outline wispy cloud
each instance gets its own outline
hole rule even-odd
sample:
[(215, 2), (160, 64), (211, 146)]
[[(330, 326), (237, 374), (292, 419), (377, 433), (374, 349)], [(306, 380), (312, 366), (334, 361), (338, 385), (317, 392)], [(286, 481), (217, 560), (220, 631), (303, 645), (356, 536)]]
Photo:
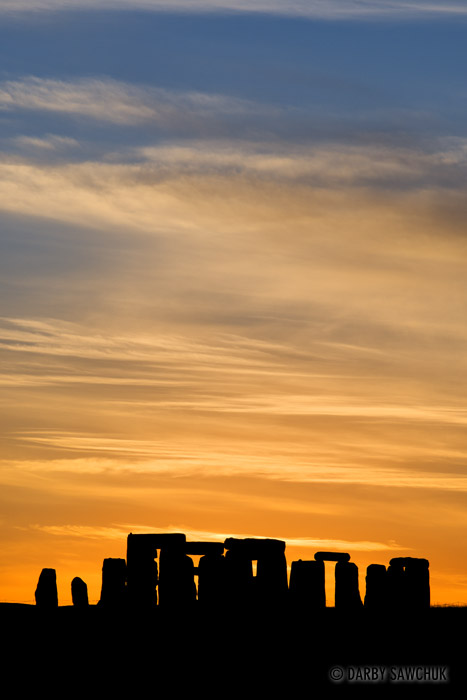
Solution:
[[(137, 524), (124, 524), (111, 527), (98, 527), (79, 525), (37, 525), (31, 525), (31, 528), (53, 536), (103, 540), (116, 539), (125, 541), (130, 532), (134, 534), (161, 533), (170, 533), (175, 532), (184, 533), (187, 537), (187, 541), (223, 542), (230, 537), (242, 539), (249, 538), (258, 538), (258, 534), (249, 534), (234, 532), (218, 532), (194, 530), (184, 525), (171, 525), (163, 529)], [(323, 551), (335, 550), (371, 552), (372, 551), (394, 551), (407, 549), (394, 542), (383, 542), (338, 540), (315, 538), (283, 538), (277, 533), (272, 533), (267, 537), (285, 539), (287, 547), (298, 547), (302, 549), (325, 550)]]
[(79, 147), (79, 143), (76, 139), (69, 137), (61, 136), (54, 134), (47, 134), (47, 135), (40, 137), (21, 135), (14, 138), (13, 142), (26, 152), (33, 150), (44, 151), (63, 151)]
[[(102, 152), (107, 162), (152, 160), (164, 165), (192, 169), (197, 161), (201, 167), (213, 170), (220, 167), (254, 171), (261, 174), (277, 169), (279, 176), (294, 177), (317, 175), (325, 157), (327, 166), (332, 164), (336, 181), (344, 179), (356, 170), (370, 178), (419, 177), (424, 166), (431, 172), (434, 166), (446, 169), (465, 162), (465, 139), (459, 138), (438, 142), (433, 132), (441, 133), (440, 125), (432, 125), (433, 115), (420, 107), (396, 106), (381, 108), (381, 96), (375, 95), (375, 100), (359, 106), (357, 112), (347, 105), (345, 82), (336, 82), (331, 75), (324, 97), (322, 93), (322, 77), (312, 75), (308, 80), (305, 101), (280, 102), (273, 99), (247, 99), (229, 94), (227, 83), (223, 92), (170, 89), (151, 84), (133, 83), (102, 76), (61, 79), (48, 78), (32, 75), (0, 82), (0, 113), (19, 115), (23, 120), (23, 129), (37, 121), (51, 120), (49, 131), (54, 131), (60, 118), (63, 134), (78, 124), (85, 158)], [(9, 139), (23, 148), (60, 148), (77, 144), (69, 135), (20, 134)], [(93, 132), (102, 123), (112, 125), (113, 134), (106, 135), (104, 152), (100, 149)], [(421, 120), (429, 120), (431, 132), (428, 142), (418, 128)], [(346, 106), (336, 107), (344, 98)], [(141, 147), (142, 133), (147, 143)]]
[(92, 452), (94, 456), (87, 458), (74, 458), (21, 460), (21, 475), (15, 474), (14, 466), (6, 460), (2, 461), (3, 483), (18, 484), (30, 478), (81, 477), (85, 475), (105, 476), (108, 481), (124, 479), (128, 493), (141, 490), (140, 482), (146, 479), (146, 488), (151, 489), (153, 480), (158, 478), (209, 478), (236, 477), (265, 479), (274, 482), (326, 485), (341, 487), (349, 485), (404, 490), (422, 489), (427, 492), (467, 492), (467, 477), (464, 473), (444, 472), (447, 459), (440, 458), (438, 470), (426, 471), (412, 468), (408, 459), (406, 465), (396, 466), (377, 465), (378, 457), (369, 461), (361, 456), (354, 461), (345, 455), (345, 448), (338, 446), (333, 455), (308, 459), (305, 454), (293, 454), (292, 450), (282, 455), (270, 444), (267, 450), (255, 445), (253, 454), (251, 445), (235, 452), (192, 441), (179, 447), (170, 441), (148, 443), (143, 440), (112, 442), (106, 438), (64, 436), (58, 440), (52, 435), (32, 441), (39, 445), (58, 448), (63, 454)]
[(454, 139), (446, 142), (440, 142), (437, 149), (432, 146), (429, 152), (415, 147), (368, 145), (351, 145), (344, 143), (328, 143), (312, 145), (275, 143), (196, 141), (179, 144), (142, 147), (139, 151), (148, 162), (186, 173), (200, 172), (247, 173), (280, 180), (309, 182), (317, 186), (328, 187), (347, 185), (357, 186), (416, 187), (425, 186), (430, 182), (445, 186), (458, 187), (460, 174), (467, 168), (467, 140)]
[[(266, 338), (262, 339), (231, 333), (210, 333), (209, 342), (184, 334), (148, 333), (94, 333), (77, 323), (49, 320), (5, 319), (1, 320), (0, 346), (5, 356), (10, 355), (10, 372), (0, 376), (0, 383), (5, 387), (84, 387), (97, 394), (107, 385), (133, 391), (122, 400), (135, 408), (207, 411), (219, 414), (245, 414), (305, 416), (329, 416), (458, 425), (466, 425), (467, 413), (454, 394), (443, 403), (436, 393), (407, 396), (404, 400), (394, 388), (394, 369), (384, 345), (378, 348), (306, 339), (306, 350), (299, 335), (294, 342), (280, 342)], [(124, 441), (89, 440), (76, 438), (80, 449), (128, 451)], [(363, 394), (362, 381), (377, 375), (380, 387), (387, 384), (386, 397), (377, 399), (369, 387)], [(404, 363), (416, 377), (420, 369), (417, 356), (410, 360), (407, 350)], [(57, 433), (53, 439), (57, 445), (63, 438), (65, 447), (72, 447), (71, 437)], [(146, 396), (143, 389), (158, 388), (157, 396)], [(135, 454), (145, 449), (143, 442), (135, 443)], [(39, 442), (44, 439), (38, 434), (27, 438)], [(24, 358), (34, 358), (34, 363), (25, 365)]]
[(155, 11), (210, 12), (256, 12), (314, 18), (333, 19), (359, 18), (411, 17), (423, 15), (465, 15), (467, 11), (464, 5), (458, 1), (445, 3), (423, 0), (345, 0), (290, 0), (170, 0), (100, 0), (98, 5), (90, 0), (2, 0), (0, 10), (9, 13), (18, 13), (28, 11), (60, 11), (72, 9), (114, 10), (127, 9)]
[(85, 117), (121, 125), (137, 125), (150, 122), (154, 125), (178, 127), (195, 122), (199, 124), (207, 118), (218, 115), (231, 118), (236, 116), (253, 112), (264, 114), (266, 108), (247, 100), (221, 95), (194, 92), (178, 92), (148, 86), (141, 87), (106, 78), (86, 78), (65, 81), (29, 76), (20, 80), (6, 81), (0, 84), (0, 110), (29, 110), (60, 113), (76, 117)]
[[(465, 148), (460, 144), (433, 153), (379, 148), (342, 148), (338, 146), (292, 149), (267, 147), (259, 144), (221, 146), (207, 142), (203, 145), (199, 142), (195, 145), (144, 148), (133, 162), (38, 163), (31, 159), (4, 156), (0, 165), (0, 208), (6, 211), (115, 230), (128, 228), (151, 232), (173, 231), (190, 232), (222, 227), (224, 231), (231, 230), (234, 221), (250, 229), (267, 220), (276, 227), (282, 222), (294, 220), (295, 232), (325, 215), (330, 222), (333, 208), (353, 209), (352, 218), (366, 205), (376, 214), (376, 209), (390, 208), (390, 199), (400, 193), (392, 218), (413, 203), (420, 212), (428, 207), (449, 211), (449, 226), (456, 223), (452, 214), (457, 208), (461, 213), (464, 200), (461, 185), (466, 169)], [(236, 209), (229, 204), (240, 198), (245, 205)], [(411, 203), (407, 191), (415, 193)]]

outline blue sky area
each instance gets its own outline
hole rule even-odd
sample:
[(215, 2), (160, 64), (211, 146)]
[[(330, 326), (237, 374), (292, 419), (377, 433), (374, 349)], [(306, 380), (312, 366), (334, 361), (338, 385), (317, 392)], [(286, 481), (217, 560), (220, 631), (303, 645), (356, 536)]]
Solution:
[(231, 14), (170, 14), (162, 12), (73, 12), (38, 15), (23, 20), (3, 19), (0, 29), (1, 75), (4, 81), (32, 75), (45, 78), (67, 79), (103, 76), (136, 85), (224, 94), (263, 102), (316, 111), (344, 121), (351, 115), (356, 119), (373, 115), (374, 127), (389, 113), (408, 112), (409, 126), (413, 126), (413, 112), (426, 113), (424, 128), (447, 128), (464, 133), (465, 81), (466, 57), (465, 39), (466, 21), (461, 18), (415, 21), (327, 21), (275, 16)]

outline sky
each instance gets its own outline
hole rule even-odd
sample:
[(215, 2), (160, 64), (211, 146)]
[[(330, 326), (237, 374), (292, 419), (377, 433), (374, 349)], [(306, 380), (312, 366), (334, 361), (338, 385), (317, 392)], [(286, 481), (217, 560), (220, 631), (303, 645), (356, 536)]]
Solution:
[[(430, 560), (432, 604), (467, 604), (467, 237), (466, 2), (321, 0), (99, 0), (0, 0), (0, 219), (1, 601), (31, 603), (41, 568), (56, 568), (60, 605), (71, 603), (71, 579), (78, 575), (88, 583), (90, 602), (99, 600), (103, 558), (125, 557), (128, 532), (185, 532), (189, 539), (221, 540), (228, 536), (284, 538), (288, 560), (311, 559), (318, 550), (348, 551), (358, 567), (363, 598), (366, 566), (400, 556), (424, 557)], [(332, 601), (332, 569), (328, 569), (328, 601)]]

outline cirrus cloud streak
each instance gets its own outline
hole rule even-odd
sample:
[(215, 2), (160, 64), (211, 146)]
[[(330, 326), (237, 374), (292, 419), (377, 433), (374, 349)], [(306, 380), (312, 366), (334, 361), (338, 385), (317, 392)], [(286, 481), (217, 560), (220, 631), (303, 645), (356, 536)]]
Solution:
[(135, 10), (197, 13), (202, 12), (237, 12), (274, 14), (331, 20), (338, 19), (393, 18), (412, 18), (422, 16), (465, 15), (467, 11), (464, 5), (458, 2), (443, 3), (424, 0), (347, 0), (279, 0), (170, 0), (100, 0), (98, 7), (92, 0), (2, 0), (0, 11), (11, 14), (34, 11), (40, 12), (61, 11), (81, 9), (92, 10)]

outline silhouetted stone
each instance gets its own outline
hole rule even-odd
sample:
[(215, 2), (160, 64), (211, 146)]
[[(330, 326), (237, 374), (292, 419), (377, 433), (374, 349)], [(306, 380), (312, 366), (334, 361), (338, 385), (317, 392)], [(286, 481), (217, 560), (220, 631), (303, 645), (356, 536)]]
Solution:
[(127, 585), (129, 601), (132, 605), (147, 607), (154, 606), (157, 602), (158, 569), (156, 561), (158, 549), (167, 548), (174, 548), (182, 550), (186, 543), (186, 535), (181, 533), (163, 533), (135, 534), (129, 533), (127, 540)]
[(430, 605), (429, 565), (427, 559), (417, 559), (413, 558), (405, 565), (406, 589), (406, 606), (413, 611), (428, 609)]
[(390, 564), (387, 570), (387, 606), (388, 610), (395, 611), (401, 610), (405, 608), (406, 592), (405, 582), (406, 582), (404, 567), (402, 561), (399, 557), (398, 559), (391, 559)]
[(242, 548), (235, 545), (233, 548), (228, 550), (225, 555), (226, 586), (228, 603), (235, 606), (240, 607), (250, 604), (253, 591), (253, 572), (252, 559)]
[(292, 562), (289, 588), (291, 601), (295, 609), (314, 611), (323, 610), (326, 606), (325, 581), (325, 567), (323, 561), (305, 561), (301, 560)]
[(365, 608), (372, 610), (379, 611), (383, 610), (387, 607), (388, 583), (386, 567), (384, 565), (372, 564), (367, 567), (366, 582), (366, 589), (364, 601)]
[(271, 606), (284, 603), (286, 599), (288, 587), (287, 576), (287, 564), (285, 553), (277, 547), (260, 555), (257, 560), (256, 585), (256, 590), (255, 592), (257, 600), (262, 606)]
[(194, 567), (193, 560), (184, 553), (184, 547), (170, 547), (161, 549), (160, 556), (159, 589), (159, 605), (172, 609), (183, 608), (192, 605), (196, 599), (196, 588), (194, 580)]
[(429, 561), (423, 558), (405, 557), (398, 557), (394, 558), (389, 561), (390, 566), (406, 567), (410, 564), (416, 562), (419, 567), (427, 569), (429, 568)]
[(150, 533), (136, 534), (130, 533), (127, 538), (127, 555), (129, 549), (137, 551), (156, 551), (165, 548), (182, 547), (186, 545), (186, 535), (182, 533)]
[(346, 553), (334, 552), (320, 552), (315, 553), (314, 558), (316, 561), (320, 561), (322, 562), (326, 561), (335, 562), (348, 562), (350, 559), (350, 554)]
[(344, 611), (356, 611), (362, 609), (362, 603), (359, 591), (358, 580), (358, 569), (355, 563), (343, 561), (337, 561), (335, 569), (335, 605), (336, 609)]
[(203, 555), (200, 559), (198, 566), (198, 601), (204, 606), (214, 607), (225, 605), (227, 601), (226, 570), (226, 563), (223, 555), (215, 552)]
[(56, 573), (55, 569), (45, 568), (41, 571), (35, 593), (36, 605), (42, 609), (47, 610), (57, 609), (58, 605), (58, 595), (56, 579)]
[(121, 607), (126, 601), (126, 563), (124, 559), (116, 558), (108, 558), (104, 560), (102, 570), (102, 581), (101, 594), (99, 604), (104, 606), (113, 607)]
[(393, 610), (410, 611), (415, 611), (430, 608), (429, 561), (423, 558), (403, 557), (391, 559), (388, 571), (389, 597), (389, 605)]
[(225, 549), (232, 551), (240, 551), (251, 560), (258, 560), (260, 557), (274, 553), (284, 553), (286, 545), (285, 541), (267, 538), (246, 538), (242, 539), (238, 538), (227, 538), (224, 543)]
[(88, 607), (89, 603), (88, 598), (88, 591), (86, 583), (79, 577), (76, 577), (72, 580), (71, 585), (72, 601), (74, 606), (78, 608), (83, 608)]
[[(253, 603), (265, 606), (284, 602), (287, 594), (287, 565), (285, 555), (285, 542), (277, 539), (247, 538), (243, 539), (233, 538), (227, 538), (224, 543), (227, 552), (225, 556), (230, 597), (237, 605), (244, 605)], [(253, 577), (252, 561), (257, 560), (257, 575)]]

